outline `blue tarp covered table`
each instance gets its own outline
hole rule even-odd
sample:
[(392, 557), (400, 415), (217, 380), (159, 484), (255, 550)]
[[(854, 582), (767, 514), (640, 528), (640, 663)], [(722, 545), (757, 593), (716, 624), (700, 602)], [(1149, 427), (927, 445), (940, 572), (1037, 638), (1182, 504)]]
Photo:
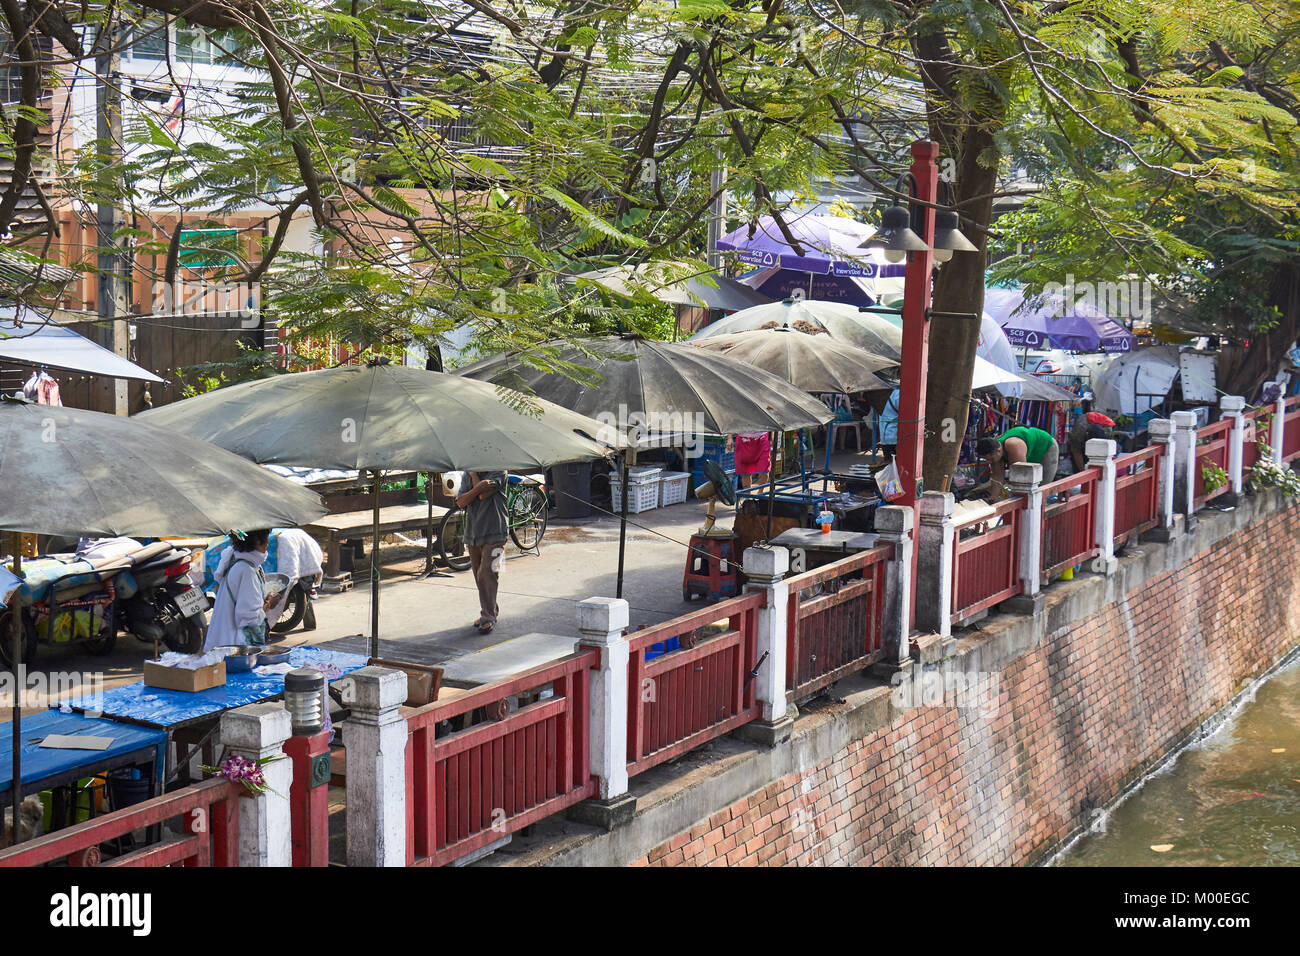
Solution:
[[(227, 673), (226, 685), (192, 693), (148, 686), (141, 681), (104, 692), (101, 699), (77, 698), (67, 702), (76, 710), (99, 710), (105, 718), (165, 728), (191, 723), (227, 710), (280, 696), (284, 689), (284, 674), (261, 675), (250, 672)], [(366, 656), (299, 646), (291, 651), (288, 663), (295, 668), (328, 663), (335, 664), (344, 675), (365, 666)]]
[[(165, 759), (166, 734), (164, 730), (87, 717), (83, 714), (52, 710), (22, 719), (21, 767), (23, 796), (60, 786), (96, 774), (121, 767), (152, 764), (153, 794), (159, 793)], [(114, 742), (106, 750), (83, 750), (42, 748), (38, 744), (49, 734), (112, 737)], [(0, 795), (0, 804), (7, 806), (12, 785), (13, 751), (10, 727), (0, 734)]]

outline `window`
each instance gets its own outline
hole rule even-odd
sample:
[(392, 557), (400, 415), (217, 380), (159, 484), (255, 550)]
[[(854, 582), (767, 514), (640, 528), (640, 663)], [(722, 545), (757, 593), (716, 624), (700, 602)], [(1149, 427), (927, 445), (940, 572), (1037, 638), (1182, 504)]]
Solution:
[(188, 63), (210, 64), (214, 61), (214, 48), (208, 36), (207, 29), (200, 27), (177, 24), (175, 29), (176, 41), (176, 59)]
[(206, 28), (199, 26), (191, 26), (177, 21), (165, 26), (161, 19), (150, 18), (132, 27), (130, 44), (127, 53), (131, 59), (141, 61), (164, 61), (167, 56), (167, 44), (170, 36), (173, 57), (176, 62), (195, 64), (210, 64), (218, 59), (220, 52), (213, 46)]
[(153, 61), (162, 61), (166, 59), (166, 49), (168, 30), (164, 20), (149, 18), (133, 26), (130, 33), (129, 55), (132, 60)]

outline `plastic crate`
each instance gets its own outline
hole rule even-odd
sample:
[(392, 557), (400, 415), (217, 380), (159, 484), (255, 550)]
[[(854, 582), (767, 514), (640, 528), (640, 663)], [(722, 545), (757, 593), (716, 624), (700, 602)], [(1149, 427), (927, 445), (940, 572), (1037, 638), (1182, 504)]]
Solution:
[[(636, 514), (658, 508), (660, 479), (656, 477), (650, 479), (628, 483), (628, 514)], [(622, 481), (611, 474), (610, 483), (613, 513), (622, 512)]]
[(660, 478), (660, 491), (659, 506), (664, 507), (674, 504), (685, 502), (687, 498), (688, 485), (692, 476), (689, 472), (663, 472)]
[(634, 466), (628, 470), (629, 480), (632, 485), (656, 479), (660, 477), (663, 471), (662, 467), (658, 466)]
[(680, 649), (680, 642), (678, 637), (673, 637), (664, 642), (653, 644), (645, 648), (645, 654), (644, 658), (646, 662), (663, 655)]

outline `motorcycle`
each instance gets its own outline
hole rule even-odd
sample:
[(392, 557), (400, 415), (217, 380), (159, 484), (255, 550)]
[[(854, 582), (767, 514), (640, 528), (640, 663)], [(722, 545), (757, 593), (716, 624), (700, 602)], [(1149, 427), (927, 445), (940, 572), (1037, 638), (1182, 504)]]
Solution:
[(206, 631), (205, 614), (210, 605), (202, 590), (191, 582), (190, 573), (192, 557), (189, 552), (174, 548), (128, 573), (135, 585), (134, 593), (126, 594), (122, 605), (122, 625), (139, 639), (147, 643), (162, 641), (169, 649), (185, 653), (199, 653), (202, 649)]
[[(192, 654), (201, 650), (205, 633), (207, 600), (189, 578), (191, 554), (163, 542), (145, 546), (129, 540), (112, 542), (113, 551), (97, 553), (51, 554), (26, 561), (22, 584), (22, 637), (19, 650), (21, 660), (29, 664), (35, 659), (38, 643), (65, 645), (84, 643), (88, 653), (107, 656), (114, 649), (119, 630), (127, 630), (146, 643), (161, 641), (170, 649)], [(0, 640), (0, 663), (12, 665), (11, 606), (0, 609), (0, 633), (10, 639)]]

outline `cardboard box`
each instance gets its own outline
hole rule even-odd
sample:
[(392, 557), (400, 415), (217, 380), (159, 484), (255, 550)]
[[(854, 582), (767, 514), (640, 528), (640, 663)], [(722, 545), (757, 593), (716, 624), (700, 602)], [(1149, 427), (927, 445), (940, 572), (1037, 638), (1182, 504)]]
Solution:
[(408, 696), (404, 706), (419, 707), (434, 702), (438, 697), (443, 672), (442, 668), (409, 662), (370, 658), (367, 664), (405, 671), (408, 678)]
[(143, 683), (148, 686), (187, 692), (197, 692), (226, 684), (226, 669), (224, 661), (199, 668), (171, 667), (164, 667), (153, 661), (145, 660), (143, 667)]

